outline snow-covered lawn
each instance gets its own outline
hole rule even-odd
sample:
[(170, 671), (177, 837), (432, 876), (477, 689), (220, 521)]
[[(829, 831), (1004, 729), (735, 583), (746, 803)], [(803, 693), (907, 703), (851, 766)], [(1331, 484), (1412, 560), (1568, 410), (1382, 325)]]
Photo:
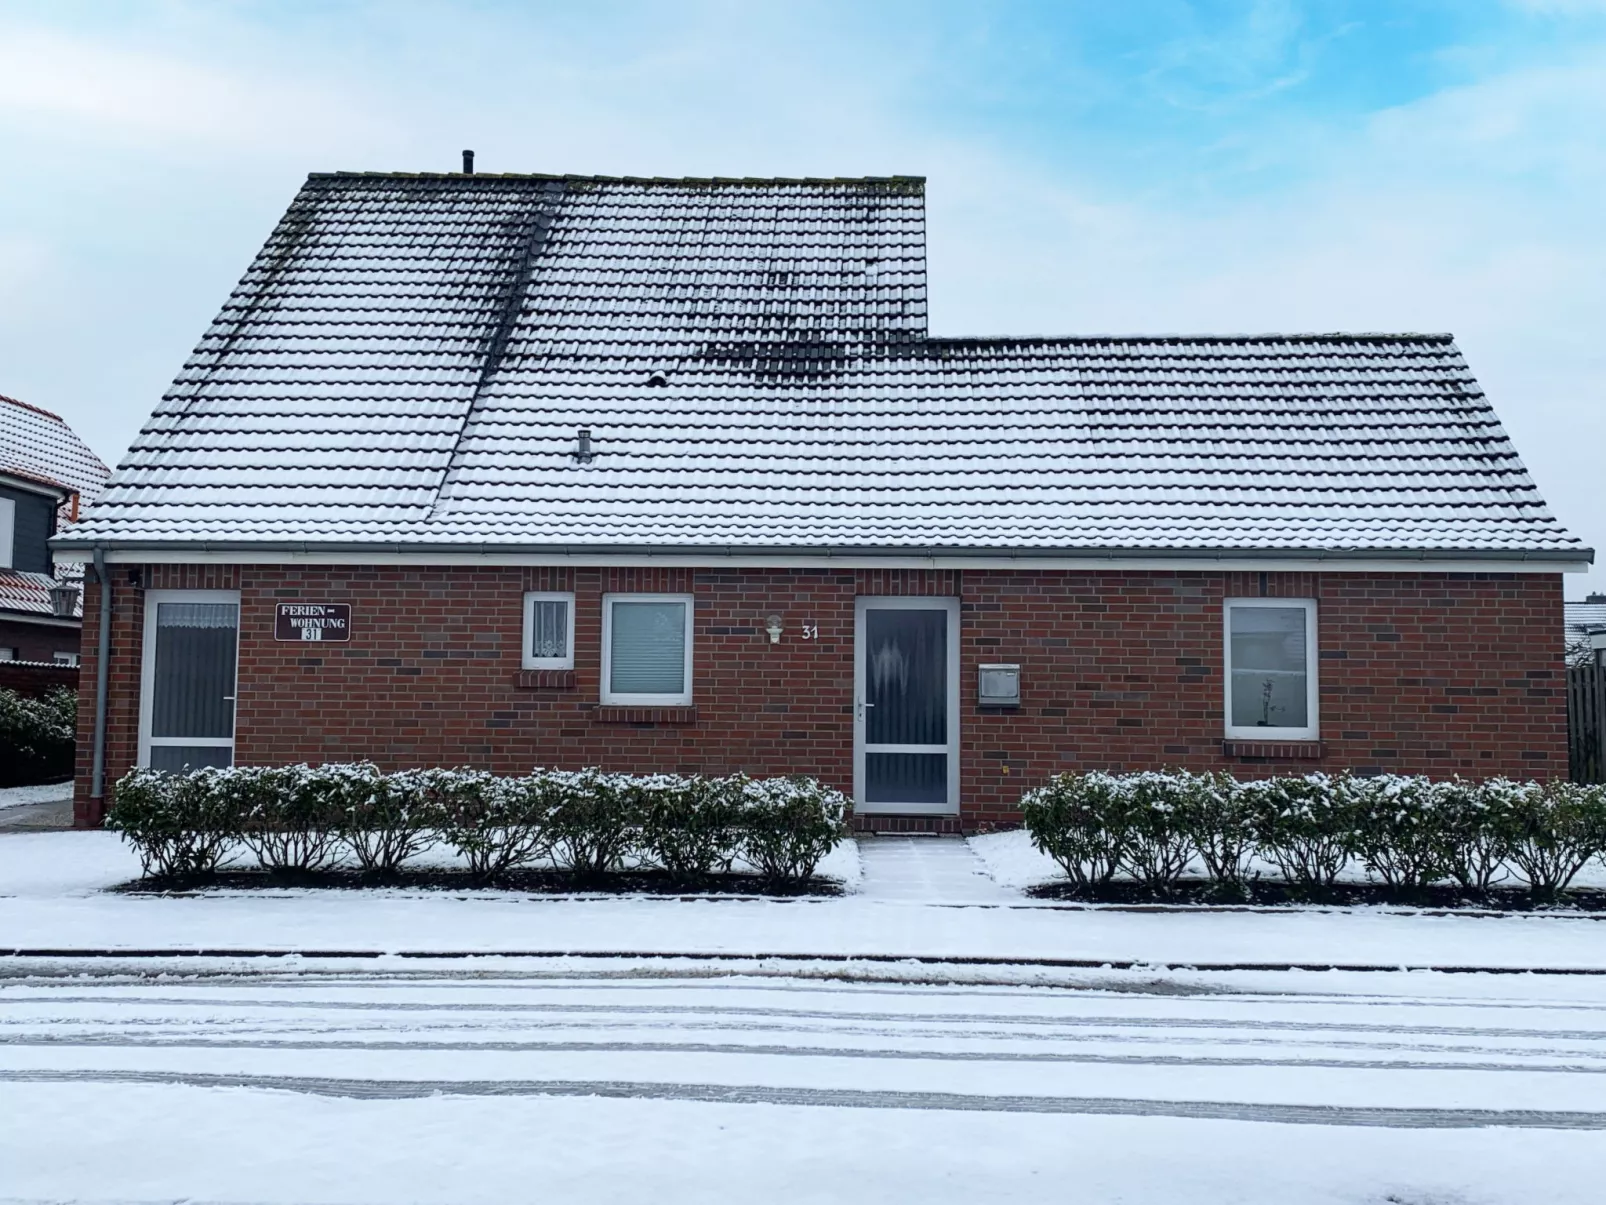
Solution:
[(70, 801), (73, 793), (73, 782), (16, 787), (0, 788), (0, 810), (36, 804)]
[(704, 1202), (739, 1194), (773, 1202), (984, 1201), (1238, 1202), (1242, 1205), (1427, 1203), (1594, 1205), (1606, 1156), (1606, 980), (1445, 975), (1064, 973), (1057, 987), (824, 981), (805, 968), (734, 974), (730, 968), (494, 959), (481, 966), (386, 961), (360, 973), (332, 962), (209, 961), (155, 976), (128, 965), (41, 961), (0, 963), (0, 1197), (44, 1200), (286, 1202)]

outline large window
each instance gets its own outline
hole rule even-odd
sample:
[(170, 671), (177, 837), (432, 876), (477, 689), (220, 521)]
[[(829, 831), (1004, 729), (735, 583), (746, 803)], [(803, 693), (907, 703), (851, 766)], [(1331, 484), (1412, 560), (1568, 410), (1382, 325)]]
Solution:
[(691, 703), (693, 600), (689, 595), (620, 594), (603, 596), (602, 703), (606, 705), (686, 706)]
[(547, 593), (531, 592), (524, 595), (524, 619), (523, 668), (528, 669), (572, 669), (574, 664), (574, 596), (570, 593)]
[(1239, 739), (1317, 739), (1318, 715), (1316, 604), (1313, 600), (1257, 598), (1225, 600), (1226, 682), (1226, 736)]
[(14, 566), (14, 540), (16, 521), (16, 511), (15, 502), (9, 498), (0, 498), (0, 568), (8, 568)]
[(233, 764), (240, 596), (235, 591), (149, 591), (145, 595), (145, 628), (141, 677), (140, 764), (167, 771)]

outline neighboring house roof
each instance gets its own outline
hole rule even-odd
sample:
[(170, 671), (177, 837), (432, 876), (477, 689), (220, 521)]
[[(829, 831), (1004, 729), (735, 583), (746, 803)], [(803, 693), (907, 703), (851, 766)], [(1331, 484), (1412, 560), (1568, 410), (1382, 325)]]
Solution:
[[(68, 525), (81, 505), (93, 501), (105, 486), (111, 472), (59, 416), (30, 404), (0, 394), (0, 474), (67, 490), (71, 495), (58, 506), (58, 529)], [(58, 584), (82, 585), (82, 569), (77, 564), (57, 563), (55, 575), (0, 568), (0, 611), (6, 618), (55, 617), (48, 590)], [(81, 599), (73, 615), (81, 615)]]
[[(119, 468), (110, 490), (63, 543), (175, 544), (691, 551), (1275, 552), (1588, 559), (1590, 553), (1552, 517), (1453, 341), (1444, 334), (950, 339), (927, 336), (923, 181), (912, 178), (787, 181), (332, 174), (311, 176)], [(583, 428), (595, 456), (577, 457)]]
[(0, 474), (7, 474), (65, 488), (80, 495), (81, 503), (88, 503), (98, 496), (110, 476), (110, 470), (59, 416), (19, 400), (0, 395)]
[(1606, 631), (1606, 598), (1601, 601), (1564, 602), (1564, 613), (1567, 643), (1571, 644), (1582, 641), (1594, 632)]

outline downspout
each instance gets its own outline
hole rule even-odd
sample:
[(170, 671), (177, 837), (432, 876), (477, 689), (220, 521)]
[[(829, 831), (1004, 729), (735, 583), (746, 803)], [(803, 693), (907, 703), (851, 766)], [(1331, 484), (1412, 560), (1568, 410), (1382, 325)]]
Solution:
[(96, 668), (96, 691), (92, 757), (92, 771), (91, 798), (100, 803), (100, 814), (104, 817), (105, 739), (106, 732), (111, 613), (111, 582), (106, 570), (103, 549), (97, 546), (93, 555), (93, 563), (99, 587), (99, 618)]

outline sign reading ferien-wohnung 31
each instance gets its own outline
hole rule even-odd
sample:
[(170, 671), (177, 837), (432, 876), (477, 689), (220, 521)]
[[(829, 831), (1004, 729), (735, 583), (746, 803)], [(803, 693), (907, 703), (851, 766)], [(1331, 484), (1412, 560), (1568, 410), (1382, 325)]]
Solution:
[(350, 604), (319, 603), (277, 603), (274, 637), (280, 641), (349, 641), (351, 610)]

